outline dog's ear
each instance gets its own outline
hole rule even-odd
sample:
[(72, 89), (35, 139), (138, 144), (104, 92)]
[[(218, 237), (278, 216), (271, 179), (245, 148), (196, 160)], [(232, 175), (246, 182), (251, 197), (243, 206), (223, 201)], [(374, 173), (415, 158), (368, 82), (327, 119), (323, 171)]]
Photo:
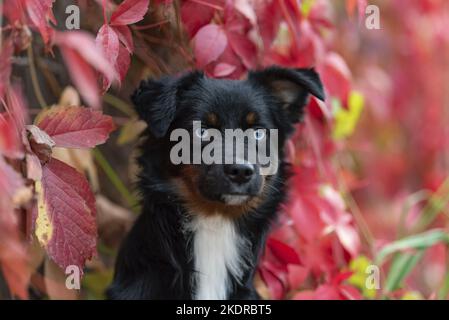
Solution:
[(166, 134), (175, 117), (178, 96), (182, 91), (187, 89), (198, 80), (204, 76), (202, 72), (191, 72), (179, 77), (165, 77), (158, 80), (150, 80), (142, 81), (138, 89), (132, 94), (131, 99), (135, 106), (137, 113), (141, 119), (147, 122), (149, 129), (156, 138), (161, 138)]
[(319, 76), (314, 69), (289, 69), (277, 67), (271, 67), (260, 71), (254, 71), (249, 74), (248, 80), (258, 85), (263, 87), (280, 102), (283, 108), (287, 113), (288, 117), (294, 122), (298, 122), (302, 116), (303, 110), (307, 102), (310, 93), (319, 99), (324, 101), (325, 97), (322, 83)]
[(169, 77), (158, 80), (150, 80), (142, 81), (138, 89), (133, 94), (131, 98), (139, 117), (147, 123), (150, 131), (157, 138), (163, 137), (166, 133), (170, 125), (174, 118), (176, 110), (176, 102), (177, 90), (176, 79)]

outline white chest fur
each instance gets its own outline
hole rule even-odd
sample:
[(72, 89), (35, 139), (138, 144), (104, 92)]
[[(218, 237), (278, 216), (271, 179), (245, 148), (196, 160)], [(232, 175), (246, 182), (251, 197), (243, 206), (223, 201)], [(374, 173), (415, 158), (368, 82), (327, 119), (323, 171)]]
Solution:
[(195, 270), (195, 285), (194, 298), (199, 300), (212, 299), (228, 299), (230, 290), (231, 282), (229, 274), (233, 275), (236, 279), (240, 280), (246, 267), (245, 258), (245, 254), (247, 254), (247, 246), (245, 241), (236, 231), (235, 223), (231, 219), (218, 215), (210, 216), (206, 217), (197, 215), (189, 224), (189, 228), (193, 234), (193, 255)]

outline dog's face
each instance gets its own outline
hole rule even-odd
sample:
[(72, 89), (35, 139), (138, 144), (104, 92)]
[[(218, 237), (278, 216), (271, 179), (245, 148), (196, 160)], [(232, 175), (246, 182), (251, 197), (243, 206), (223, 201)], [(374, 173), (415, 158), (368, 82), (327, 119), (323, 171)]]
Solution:
[[(147, 122), (150, 133), (155, 142), (163, 146), (166, 162), (164, 174), (191, 210), (209, 214), (220, 212), (235, 215), (240, 215), (259, 205), (270, 191), (283, 155), (282, 149), (285, 141), (292, 132), (294, 124), (300, 120), (308, 97), (310, 93), (323, 100), (324, 95), (319, 76), (311, 69), (284, 69), (274, 67), (260, 71), (251, 72), (245, 81), (208, 79), (202, 73), (196, 72), (190, 73), (178, 78), (165, 78), (158, 81), (149, 81), (143, 82), (132, 98), (140, 117)], [(188, 160), (180, 163), (172, 158), (179, 155), (179, 151), (184, 152), (184, 159)], [(189, 139), (180, 142), (181, 133), (188, 133)], [(269, 160), (262, 163), (260, 155)]]

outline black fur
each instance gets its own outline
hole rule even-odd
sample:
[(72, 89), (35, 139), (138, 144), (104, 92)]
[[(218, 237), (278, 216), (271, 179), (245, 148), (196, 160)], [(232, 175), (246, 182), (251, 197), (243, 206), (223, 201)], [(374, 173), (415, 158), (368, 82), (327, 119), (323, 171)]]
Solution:
[[(294, 123), (299, 120), (310, 93), (324, 100), (324, 92), (318, 75), (311, 69), (286, 69), (272, 67), (264, 70), (251, 72), (247, 80), (238, 81), (209, 79), (199, 72), (190, 73), (179, 78), (168, 78), (144, 81), (132, 98), (139, 116), (148, 123), (138, 162), (141, 168), (139, 187), (142, 199), (142, 212), (122, 246), (117, 261), (114, 280), (107, 293), (110, 299), (193, 299), (195, 284), (192, 279), (195, 272), (193, 259), (191, 255), (191, 234), (183, 230), (183, 225), (190, 217), (183, 200), (171, 180), (183, 174), (179, 167), (172, 164), (169, 158), (170, 147), (169, 132), (176, 128), (191, 128), (191, 120), (200, 120), (208, 112), (215, 112), (220, 118), (221, 128), (246, 128), (240, 118), (250, 111), (258, 114), (257, 127), (279, 129), (280, 156), (283, 160), (283, 144), (293, 131)], [(271, 185), (260, 206), (234, 219), (239, 233), (251, 243), (251, 267), (240, 282), (233, 278), (230, 299), (258, 299), (253, 283), (254, 272), (265, 242), (266, 237), (279, 205), (284, 198), (284, 187), (288, 174), (288, 165), (281, 161), (278, 172), (268, 178), (267, 183)], [(223, 184), (221, 179), (213, 181), (215, 185)]]

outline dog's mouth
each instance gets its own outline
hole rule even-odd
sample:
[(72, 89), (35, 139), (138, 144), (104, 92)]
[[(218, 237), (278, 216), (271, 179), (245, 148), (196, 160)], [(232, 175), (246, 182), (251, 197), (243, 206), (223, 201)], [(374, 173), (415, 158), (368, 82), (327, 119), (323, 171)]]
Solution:
[(252, 198), (250, 195), (236, 194), (224, 194), (221, 196), (221, 200), (227, 205), (233, 206), (242, 205), (246, 203)]

